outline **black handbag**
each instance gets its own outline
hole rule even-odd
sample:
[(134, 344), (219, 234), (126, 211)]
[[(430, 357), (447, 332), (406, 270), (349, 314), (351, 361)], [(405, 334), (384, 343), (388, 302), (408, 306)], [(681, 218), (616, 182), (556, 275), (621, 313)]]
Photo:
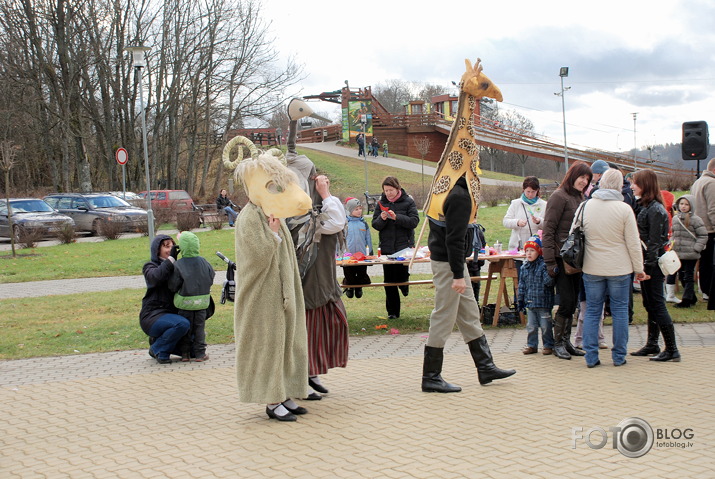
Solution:
[(585, 202), (581, 207), (577, 226), (575, 226), (560, 250), (560, 254), (563, 261), (572, 267), (580, 270), (583, 266), (585, 247), (585, 238), (583, 230), (583, 218), (585, 207)]

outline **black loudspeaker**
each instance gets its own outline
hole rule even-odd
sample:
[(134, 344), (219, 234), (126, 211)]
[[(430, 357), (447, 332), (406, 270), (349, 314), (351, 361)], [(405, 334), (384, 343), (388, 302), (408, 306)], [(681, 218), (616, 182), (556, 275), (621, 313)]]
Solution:
[(708, 155), (709, 145), (708, 123), (704, 121), (683, 122), (682, 129), (682, 160), (699, 160), (706, 159)]

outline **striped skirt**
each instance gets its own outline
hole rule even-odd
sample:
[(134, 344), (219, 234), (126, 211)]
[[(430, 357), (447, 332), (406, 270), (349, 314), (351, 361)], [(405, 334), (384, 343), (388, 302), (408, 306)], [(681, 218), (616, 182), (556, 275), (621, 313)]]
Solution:
[(349, 346), (348, 327), (346, 311), (342, 302), (339, 298), (336, 302), (329, 302), (323, 306), (310, 310), (306, 310), (306, 321), (308, 337), (309, 375), (313, 376), (327, 373), (329, 368), (340, 367), (345, 367), (347, 363)]

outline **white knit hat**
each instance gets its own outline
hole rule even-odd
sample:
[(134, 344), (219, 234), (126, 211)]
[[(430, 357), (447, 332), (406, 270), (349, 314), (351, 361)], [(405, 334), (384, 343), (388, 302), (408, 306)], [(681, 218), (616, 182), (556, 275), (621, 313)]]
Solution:
[(348, 215), (351, 215), (354, 210), (359, 206), (361, 206), (361, 203), (359, 199), (355, 198), (348, 198), (346, 201), (345, 206), (345, 210)]

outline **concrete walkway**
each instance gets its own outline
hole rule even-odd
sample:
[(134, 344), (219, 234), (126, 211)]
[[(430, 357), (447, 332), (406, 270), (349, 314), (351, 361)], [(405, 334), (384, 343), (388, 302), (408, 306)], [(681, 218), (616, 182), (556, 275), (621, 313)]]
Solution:
[[(301, 143), (297, 145), (300, 148), (307, 148), (331, 153), (357, 159), (364, 160), (364, 157), (357, 157), (357, 149), (338, 145), (334, 142), (324, 142), (322, 143)], [(418, 173), (422, 173), (422, 165), (417, 163), (406, 161), (391, 157), (385, 158), (381, 156), (376, 157), (368, 156), (367, 159), (369, 162), (404, 170), (406, 170)], [(481, 177), (480, 182), (484, 185), (492, 185), (521, 186), (521, 182), (497, 180)], [(434, 176), (436, 169), (430, 161), (424, 167), (424, 174), (430, 176)]]

